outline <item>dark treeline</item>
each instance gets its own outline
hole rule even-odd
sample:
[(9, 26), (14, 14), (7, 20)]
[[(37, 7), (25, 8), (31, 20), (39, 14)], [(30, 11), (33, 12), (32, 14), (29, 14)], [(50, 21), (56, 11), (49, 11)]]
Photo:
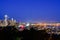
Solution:
[(47, 31), (43, 30), (38, 30), (40, 31), (36, 30), (35, 31), (32, 27), (30, 30), (25, 29), (22, 31), (18, 31), (16, 28), (12, 27), (8, 26), (10, 27), (3, 27), (5, 28), (0, 27), (0, 40), (18, 40), (15, 38), (19, 37), (17, 38), (21, 38), (21, 40), (50, 40), (48, 39), (53, 40), (59, 40), (60, 38), (60, 36), (55, 36), (57, 35), (52, 34), (52, 38), (50, 38), (50, 35), (45, 32)]

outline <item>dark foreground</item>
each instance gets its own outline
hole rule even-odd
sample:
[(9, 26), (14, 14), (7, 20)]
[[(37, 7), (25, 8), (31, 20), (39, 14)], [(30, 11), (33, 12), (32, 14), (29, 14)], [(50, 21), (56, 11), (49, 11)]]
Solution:
[(0, 40), (60, 40), (60, 35), (55, 35), (57, 34), (54, 35), (53, 33), (51, 37), (49, 33), (48, 35), (45, 30), (41, 30), (39, 31), (35, 30), (32, 28), (29, 30), (25, 29), (24, 31), (18, 31), (16, 28), (12, 27), (6, 27), (4, 28), (0, 27)]

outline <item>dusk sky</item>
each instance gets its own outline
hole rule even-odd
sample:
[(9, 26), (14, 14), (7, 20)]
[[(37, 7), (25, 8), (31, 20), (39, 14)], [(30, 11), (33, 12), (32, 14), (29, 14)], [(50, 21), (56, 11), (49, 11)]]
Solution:
[(10, 18), (14, 17), (13, 18), (19, 21), (23, 21), (28, 22), (26, 21), (30, 22), (34, 21), (32, 22), (37, 21), (56, 21), (60, 22), (60, 1), (58, 0), (0, 0), (0, 18), (1, 20), (6, 13)]

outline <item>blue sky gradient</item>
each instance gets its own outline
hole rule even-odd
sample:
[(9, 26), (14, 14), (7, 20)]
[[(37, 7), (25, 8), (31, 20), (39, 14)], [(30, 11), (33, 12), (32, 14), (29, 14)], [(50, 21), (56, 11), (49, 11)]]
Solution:
[(9, 17), (12, 17), (17, 20), (19, 21), (23, 21), (28, 22), (26, 21), (30, 22), (34, 21), (32, 22), (37, 21), (56, 21), (60, 22), (60, 1), (58, 0), (0, 0), (0, 18), (1, 20), (6, 13)]

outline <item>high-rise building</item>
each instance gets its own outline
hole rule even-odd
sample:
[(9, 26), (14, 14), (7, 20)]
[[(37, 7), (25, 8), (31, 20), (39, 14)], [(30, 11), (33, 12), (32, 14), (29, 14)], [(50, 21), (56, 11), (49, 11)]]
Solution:
[(4, 15), (4, 19), (5, 17), (4, 22), (5, 26), (9, 25), (8, 24), (8, 20), (7, 22), (8, 18), (8, 15)]

